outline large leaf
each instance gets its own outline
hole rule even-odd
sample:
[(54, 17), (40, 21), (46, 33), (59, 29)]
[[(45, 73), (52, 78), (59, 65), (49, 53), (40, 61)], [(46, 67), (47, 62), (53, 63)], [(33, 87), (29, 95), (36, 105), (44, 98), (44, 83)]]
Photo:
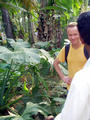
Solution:
[(14, 51), (13, 52), (6, 48), (1, 46), (0, 49), (0, 54), (1, 52), (0, 56), (0, 60), (1, 59), (7, 62), (7, 63), (11, 63), (11, 60), (13, 60), (13, 62), (18, 63), (24, 64), (27, 63), (32, 64), (36, 64), (40, 63), (40, 60), (41, 58), (48, 59), (50, 63), (53, 63), (53, 59), (48, 52), (42, 49), (30, 48), (28, 48), (29, 44), (30, 43), (18, 42), (14, 42), (14, 41), (9, 39), (10, 46), (11, 45), (14, 49)]
[(47, 47), (51, 44), (48, 42), (36, 42), (35, 45), (36, 47), (43, 48)]
[(8, 48), (1, 46), (0, 47), (0, 54), (7, 52), (7, 53), (11, 53), (13, 52), (8, 49)]
[(9, 115), (5, 116), (1, 116), (0, 119), (1, 120), (26, 120), (21, 117), (22, 116), (17, 116), (13, 115), (15, 116)]
[(33, 48), (29, 49), (21, 47), (21, 50), (18, 46), (18, 50), (14, 52), (11, 51), (4, 47), (0, 47), (0, 53), (1, 51), (0, 58), (1, 59), (7, 62), (8, 63), (10, 63), (13, 58), (13, 61), (16, 63), (22, 63), (20, 64), (24, 63), (22, 64), (27, 63), (32, 63), (36, 64), (40, 63), (40, 59), (41, 59), (39, 52), (40, 54), (40, 50), (36, 49), (31, 49)]
[(22, 48), (30, 48), (30, 44), (29, 43), (24, 41), (24, 43), (22, 39), (18, 39), (16, 43), (13, 39), (8, 38), (7, 40), (10, 45), (14, 50), (18, 50), (19, 47), (19, 49)]
[[(35, 103), (29, 102), (27, 103), (26, 108), (23, 113), (22, 116), (24, 119), (28, 116), (28, 118), (33, 115), (37, 115), (38, 113), (41, 113), (42, 115), (47, 116), (47, 111), (42, 107), (37, 104), (34, 104)], [(29, 119), (28, 119), (29, 120)]]
[(53, 64), (54, 59), (50, 56), (49, 52), (45, 51), (44, 49), (40, 49), (42, 57), (47, 59), (50, 64)]
[(14, 118), (14, 116), (6, 115), (8, 116), (0, 116), (0, 120), (10, 120)]
[(65, 100), (65, 98), (55, 98), (53, 99), (55, 102), (59, 102), (60, 104), (64, 104)]
[[(68, 10), (70, 10), (72, 7), (72, 0), (55, 0), (56, 4), (56, 5), (61, 6), (67, 9)], [(68, 5), (68, 3), (69, 3), (69, 4)]]
[(13, 60), (14, 63), (19, 63), (24, 64), (28, 63), (28, 64), (32, 63), (30, 64), (36, 64), (40, 63), (40, 56), (37, 54), (33, 52), (28, 52), (30, 53), (26, 52), (20, 52), (22, 51), (18, 52), (6, 53), (0, 54), (0, 59), (4, 60), (5, 61), (8, 63), (9, 63)]
[(46, 105), (47, 107), (47, 104), (45, 103), (35, 104), (31, 102), (28, 102), (24, 111), (22, 115), (21, 116), (12, 114), (11, 112), (10, 115), (5, 116), (1, 116), (0, 119), (1, 120), (34, 120), (32, 117), (32, 115), (37, 115), (39, 113), (45, 117), (48, 115), (48, 111), (45, 109), (44, 109)]

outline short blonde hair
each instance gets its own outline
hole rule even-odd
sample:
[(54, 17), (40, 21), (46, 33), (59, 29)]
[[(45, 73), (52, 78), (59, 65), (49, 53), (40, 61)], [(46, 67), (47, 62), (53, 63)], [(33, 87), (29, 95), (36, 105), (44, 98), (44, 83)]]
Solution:
[(77, 26), (77, 22), (70, 22), (67, 27), (67, 28), (72, 27), (73, 27)]

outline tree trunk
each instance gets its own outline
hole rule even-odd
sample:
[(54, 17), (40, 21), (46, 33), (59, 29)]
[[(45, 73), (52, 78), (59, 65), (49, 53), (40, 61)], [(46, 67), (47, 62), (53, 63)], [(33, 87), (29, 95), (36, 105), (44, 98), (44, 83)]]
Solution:
[[(56, 25), (53, 25), (54, 21), (53, 16), (54, 10), (52, 10), (52, 16), (49, 14), (50, 10), (48, 10), (42, 11), (42, 9), (39, 13), (39, 20), (38, 24), (39, 24), (37, 29), (38, 33), (38, 40), (41, 41), (51, 41), (53, 43), (54, 36), (56, 36), (56, 32), (55, 33), (54, 35), (54, 31), (56, 31), (56, 29), (54, 26)], [(50, 1), (48, 0), (41, 0), (41, 8), (43, 8), (47, 6), (48, 5), (53, 6), (54, 2), (54, 0), (51, 0), (51, 4), (50, 2), (49, 4)]]
[(57, 36), (57, 48), (60, 48), (61, 46), (61, 32), (60, 21), (60, 17), (58, 17), (58, 22), (57, 26), (58, 24), (57, 29), (58, 27)]
[(27, 31), (26, 20), (25, 16), (26, 18), (26, 14), (27, 13), (23, 12), (23, 24), (25, 34)]
[(34, 43), (34, 40), (32, 32), (31, 20), (30, 22), (31, 16), (29, 12), (28, 13), (28, 29), (29, 37), (29, 41), (31, 45)]
[[(47, 17), (46, 13), (45, 13), (41, 10), (39, 13), (39, 19), (38, 24), (39, 24), (37, 29), (38, 33), (38, 40), (43, 41), (48, 41), (48, 30), (49, 26), (47, 24)], [(47, 4), (47, 0), (41, 0), (41, 8), (44, 8)]]
[(2, 20), (4, 24), (5, 31), (7, 39), (8, 38), (16, 39), (15, 38), (15, 37), (13, 33), (13, 29), (11, 19), (10, 21), (10, 17), (8, 11), (4, 8), (2, 8), (1, 12), (2, 10)]

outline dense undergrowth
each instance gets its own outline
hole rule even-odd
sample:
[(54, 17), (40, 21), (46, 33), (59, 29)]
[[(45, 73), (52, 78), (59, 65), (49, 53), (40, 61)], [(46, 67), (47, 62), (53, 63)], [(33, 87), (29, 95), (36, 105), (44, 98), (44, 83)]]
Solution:
[[(66, 85), (61, 81), (53, 67), (53, 63), (54, 57), (50, 57), (52, 56), (44, 49), (38, 48), (30, 48), (29, 43), (28, 43), (21, 41), (15, 42), (9, 38), (7, 46), (0, 46), (0, 73), (0, 120), (44, 120), (47, 115), (53, 114), (54, 116), (60, 112), (64, 103), (66, 96), (67, 92), (66, 89)], [(66, 74), (66, 70), (62, 65), (62, 68)]]

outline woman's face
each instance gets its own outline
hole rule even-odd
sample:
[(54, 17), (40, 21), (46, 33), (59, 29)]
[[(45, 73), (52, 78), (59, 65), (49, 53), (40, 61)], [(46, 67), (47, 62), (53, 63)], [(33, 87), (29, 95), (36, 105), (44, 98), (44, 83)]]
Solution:
[(79, 32), (77, 28), (77, 26), (72, 26), (74, 27), (68, 27), (67, 30), (68, 39), (69, 39), (73, 46), (78, 44), (79, 42), (80, 44), (80, 37)]

